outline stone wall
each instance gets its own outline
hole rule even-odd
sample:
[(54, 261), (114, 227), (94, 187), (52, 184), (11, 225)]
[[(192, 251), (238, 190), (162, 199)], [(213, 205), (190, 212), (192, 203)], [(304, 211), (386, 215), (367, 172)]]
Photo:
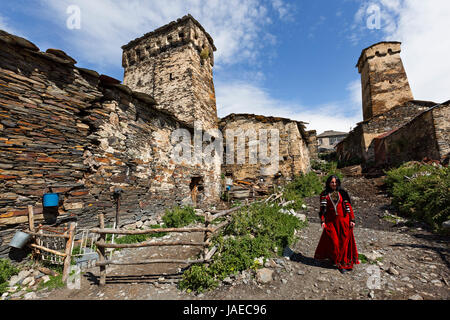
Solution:
[(358, 123), (346, 139), (339, 143), (336, 149), (339, 160), (343, 162), (352, 162), (352, 159), (361, 159), (364, 165), (369, 166), (373, 165), (375, 161), (375, 145), (374, 138), (403, 126), (406, 123), (418, 115), (436, 104), (435, 102), (413, 100), (392, 108), (386, 112), (375, 116), (370, 119)]
[(443, 160), (449, 157), (450, 147), (450, 127), (449, 123), (450, 115), (450, 103), (445, 103), (431, 108), (416, 117), (405, 125), (390, 133), (375, 139), (375, 157), (377, 167), (389, 167), (396, 166), (404, 162), (413, 160), (420, 161), (426, 158), (437, 160)]
[(367, 120), (374, 116), (381, 114), (396, 106), (404, 103), (413, 99), (413, 97), (400, 55), (401, 49), (401, 43), (397, 42), (380, 42), (369, 47), (363, 50), (357, 64), (358, 70), (361, 75), (363, 106), (363, 119)]
[(0, 184), (0, 256), (7, 256), (9, 249), (8, 244), (15, 231), (27, 227), (27, 205), (34, 205), (37, 223), (54, 223), (48, 220), (42, 207), (42, 195), (53, 185), (53, 192), (61, 193), (61, 203), (57, 224), (69, 220), (77, 221), (80, 228), (98, 226), (97, 213), (106, 212), (107, 223), (111, 223), (116, 209), (111, 195), (117, 187), (123, 190), (120, 215), (122, 224), (157, 216), (166, 208), (191, 200), (191, 180), (197, 177), (203, 178), (203, 194), (198, 197), (208, 203), (218, 199), (217, 169), (188, 163), (177, 164), (170, 157), (173, 147), (170, 140), (171, 133), (178, 128), (193, 132), (191, 125), (180, 121), (170, 112), (157, 109), (153, 98), (145, 94), (133, 91), (116, 80), (90, 70), (74, 67), (76, 61), (61, 51), (49, 49), (45, 54), (29, 41), (0, 31)]
[[(229, 142), (227, 139), (227, 130), (231, 130), (237, 133), (241, 130), (248, 133), (252, 132), (257, 133), (255, 137), (250, 137), (245, 143), (245, 162), (241, 164), (236, 163), (238, 150), (237, 146), (238, 140), (235, 138), (234, 147), (234, 164), (230, 164), (229, 159), (227, 159), (227, 149), (224, 153), (224, 163), (222, 167), (223, 172), (232, 174), (232, 178), (236, 180), (255, 179), (263, 179), (266, 184), (270, 185), (275, 177), (279, 182), (292, 179), (296, 175), (303, 173), (307, 173), (310, 169), (310, 150), (317, 150), (317, 144), (314, 145), (315, 137), (313, 133), (308, 134), (304, 129), (304, 123), (288, 119), (275, 117), (267, 117), (250, 114), (232, 114), (220, 120), (220, 128), (223, 134), (226, 148)], [(258, 160), (252, 164), (250, 160), (250, 147), (258, 144), (260, 138), (259, 134), (261, 129), (269, 130), (273, 129), (278, 130), (279, 136), (279, 159), (273, 159), (277, 162), (275, 167), (262, 163)], [(270, 132), (267, 140), (269, 143), (269, 152), (271, 152), (270, 139)], [(259, 149), (255, 149), (255, 153), (259, 152)], [(256, 153), (254, 158), (258, 159)]]

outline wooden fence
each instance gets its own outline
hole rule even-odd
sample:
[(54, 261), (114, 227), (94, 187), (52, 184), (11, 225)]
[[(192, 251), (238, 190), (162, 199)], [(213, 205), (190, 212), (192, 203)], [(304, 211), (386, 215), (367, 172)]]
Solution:
[[(100, 238), (96, 243), (99, 259), (96, 264), (100, 269), (100, 279), (99, 283), (101, 287), (106, 284), (106, 269), (107, 265), (135, 265), (165, 263), (177, 263), (190, 265), (196, 263), (207, 263), (211, 260), (217, 249), (217, 247), (209, 248), (213, 234), (226, 225), (229, 221), (224, 221), (213, 227), (212, 222), (217, 219), (226, 216), (236, 211), (241, 207), (237, 207), (222, 211), (213, 211), (205, 213), (205, 227), (179, 228), (163, 228), (143, 230), (127, 230), (116, 228), (105, 228), (105, 218), (103, 213), (99, 213), (99, 228), (90, 229), (90, 232), (99, 234)], [(186, 259), (157, 259), (138, 261), (126, 261), (108, 260), (106, 256), (106, 248), (134, 248), (149, 247), (151, 246), (193, 246), (204, 247), (200, 258), (194, 260)], [(115, 235), (140, 235), (144, 234), (161, 233), (159, 232), (172, 233), (183, 233), (204, 232), (204, 237), (202, 242), (179, 241), (146, 241), (138, 243), (122, 244), (106, 243), (106, 235), (110, 234)], [(116, 220), (116, 226), (118, 225)]]
[[(55, 228), (46, 228), (47, 233), (44, 233), (44, 227), (40, 224), (36, 229), (34, 221), (34, 211), (32, 206), (28, 206), (28, 215), (29, 229), (24, 231), (32, 236), (32, 241), (28, 246), (32, 248), (34, 257), (39, 256), (44, 257), (44, 253), (40, 253), (42, 251), (57, 259), (53, 259), (49, 262), (58, 263), (60, 260), (64, 267), (63, 270), (62, 281), (66, 282), (68, 278), (71, 262), (71, 257), (76, 225), (75, 223), (71, 223), (67, 230), (55, 230)], [(52, 243), (47, 239), (57, 239), (62, 240), (61, 248), (49, 248), (48, 243)]]

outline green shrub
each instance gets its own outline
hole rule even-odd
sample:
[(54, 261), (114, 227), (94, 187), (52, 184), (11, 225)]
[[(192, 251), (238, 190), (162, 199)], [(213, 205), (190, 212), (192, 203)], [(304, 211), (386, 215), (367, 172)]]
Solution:
[(289, 201), (293, 200), (294, 204), (288, 207), (297, 210), (301, 210), (304, 203), (303, 199), (306, 197), (312, 196), (320, 193), (323, 189), (323, 185), (320, 178), (313, 172), (308, 172), (310, 173), (300, 175), (295, 177), (293, 181), (288, 184), (284, 187), (283, 196), (285, 200)]
[(170, 228), (176, 228), (186, 226), (192, 223), (197, 222), (204, 222), (204, 217), (196, 215), (194, 210), (191, 206), (187, 206), (183, 207), (176, 206), (171, 210), (166, 210), (166, 212), (162, 219), (166, 226)]
[(10, 278), (14, 275), (18, 274), (19, 270), (19, 269), (12, 265), (10, 261), (7, 259), (0, 259), (0, 294), (3, 294), (6, 290), (8, 286), (8, 282)]
[(418, 163), (406, 163), (398, 168), (390, 170), (386, 173), (386, 177), (385, 181), (388, 192), (392, 197), (392, 203), (402, 215), (426, 222), (434, 228), (438, 228), (442, 223), (450, 218), (450, 197), (448, 196), (450, 189), (450, 169), (437, 167), (430, 165), (422, 165)]
[(193, 266), (183, 274), (183, 278), (179, 285), (181, 289), (200, 291), (214, 288), (221, 281), (229, 275), (251, 268), (257, 268), (258, 264), (255, 263), (255, 259), (261, 257), (267, 258), (277, 254), (281, 255), (283, 248), (294, 243), (294, 232), (305, 225), (297, 218), (291, 215), (280, 212), (280, 208), (275, 204), (270, 205), (259, 203), (253, 203), (253, 204), (243, 207), (233, 215), (230, 224), (224, 229), (222, 233), (213, 238), (213, 244), (218, 247), (215, 257), (209, 266)]

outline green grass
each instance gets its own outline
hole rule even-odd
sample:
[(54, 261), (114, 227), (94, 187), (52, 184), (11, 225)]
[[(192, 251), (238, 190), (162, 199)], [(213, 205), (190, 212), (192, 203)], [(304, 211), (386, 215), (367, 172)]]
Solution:
[(7, 289), (9, 280), (12, 276), (17, 274), (19, 273), (19, 269), (17, 267), (13, 266), (11, 262), (7, 259), (0, 259), (0, 294), (3, 294)]
[(162, 217), (163, 221), (168, 228), (174, 228), (183, 227), (195, 222), (205, 222), (204, 217), (196, 215), (193, 207), (189, 206), (180, 207), (175, 205), (171, 210), (167, 210), (164, 216)]
[(283, 198), (287, 201), (294, 201), (294, 203), (286, 207), (288, 209), (301, 210), (304, 203), (304, 198), (318, 194), (322, 191), (323, 185), (320, 178), (313, 172), (309, 172), (309, 173), (294, 177), (293, 181), (284, 186), (283, 193)]

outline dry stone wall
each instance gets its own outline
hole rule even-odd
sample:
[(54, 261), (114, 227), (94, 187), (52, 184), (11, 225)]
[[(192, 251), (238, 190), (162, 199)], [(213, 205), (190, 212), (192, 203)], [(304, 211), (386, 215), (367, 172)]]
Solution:
[(120, 214), (122, 224), (150, 218), (162, 213), (164, 209), (180, 203), (189, 203), (191, 199), (190, 183), (193, 177), (203, 177), (205, 193), (198, 196), (207, 203), (218, 199), (218, 190), (216, 170), (188, 163), (178, 164), (170, 158), (173, 146), (170, 140), (171, 132), (180, 128), (192, 132), (193, 128), (187, 123), (182, 122), (169, 112), (156, 109), (153, 97), (133, 91), (116, 80), (99, 74), (94, 71), (75, 67), (76, 61), (61, 51), (49, 49), (44, 54), (33, 43), (0, 30), (0, 256), (8, 256), (9, 249), (8, 244), (15, 231), (27, 227), (27, 205), (34, 205), (37, 223), (49, 223), (42, 207), (42, 195), (51, 187), (62, 196), (57, 223), (70, 220), (77, 221), (82, 228), (98, 226), (97, 213), (106, 212), (107, 223), (111, 223), (116, 209), (111, 195), (118, 188), (123, 189)]
[(404, 162), (413, 160), (420, 161), (426, 158), (437, 160), (443, 160), (449, 157), (450, 139), (450, 127), (449, 123), (450, 115), (450, 104), (446, 103), (433, 107), (419, 115), (405, 125), (391, 133), (376, 140), (376, 165), (379, 167), (389, 167), (398, 165)]
[(415, 117), (436, 104), (434, 102), (413, 100), (397, 106), (383, 113), (361, 122), (349, 133), (348, 137), (338, 144), (336, 149), (339, 161), (344, 162), (351, 162), (359, 158), (365, 166), (369, 166), (373, 165), (375, 161), (375, 144), (374, 139), (381, 135), (394, 130), (402, 126), (410, 121)]

